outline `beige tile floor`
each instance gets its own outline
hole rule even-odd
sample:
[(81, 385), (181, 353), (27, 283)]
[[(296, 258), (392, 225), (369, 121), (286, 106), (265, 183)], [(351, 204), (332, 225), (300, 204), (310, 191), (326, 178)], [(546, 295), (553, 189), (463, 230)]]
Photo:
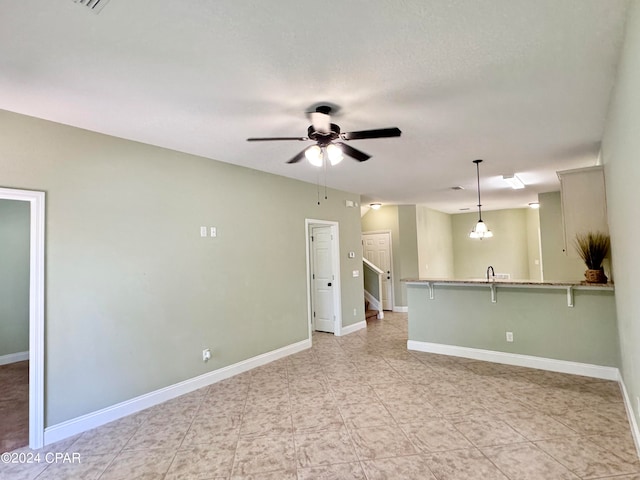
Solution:
[(617, 383), (594, 379), (407, 351), (407, 314), (386, 314), (384, 320), (371, 323), (366, 329), (342, 338), (320, 333), (313, 336), (313, 348), (51, 446), (43, 451), (80, 453), (81, 464), (0, 465), (0, 479), (102, 479), (201, 479), (307, 480), (312, 479), (400, 480), (405, 479), (510, 479), (514, 480), (593, 479), (640, 480), (640, 467)]

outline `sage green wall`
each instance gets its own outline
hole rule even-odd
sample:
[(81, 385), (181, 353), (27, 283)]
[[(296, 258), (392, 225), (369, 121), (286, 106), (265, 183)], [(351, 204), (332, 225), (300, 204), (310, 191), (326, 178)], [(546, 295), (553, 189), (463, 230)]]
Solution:
[[(615, 298), (612, 291), (574, 290), (574, 307), (568, 307), (565, 290), (514, 288), (497, 288), (497, 303), (492, 303), (489, 289), (485, 287), (456, 287), (435, 285), (434, 300), (430, 299), (425, 286), (408, 285), (409, 305), (409, 339), (419, 341), (535, 356), (605, 366), (618, 367), (620, 360), (616, 317)], [(514, 332), (514, 343), (506, 342), (506, 331)]]
[[(609, 224), (612, 246), (612, 262), (616, 277), (616, 298), (622, 357), (621, 372), (632, 404), (636, 409), (640, 395), (640, 297), (637, 292), (640, 257), (638, 253), (638, 239), (640, 235), (640, 225), (638, 221), (638, 206), (640, 202), (640, 191), (637, 184), (640, 177), (640, 137), (637, 132), (640, 121), (640, 29), (640, 1), (634, 0), (629, 5), (626, 29), (626, 36), (602, 144), (602, 158), (604, 162)], [(636, 421), (640, 421), (640, 412), (635, 410)]]
[(7, 200), (0, 200), (0, 357), (10, 354), (29, 351), (29, 279), (30, 247), (30, 202)]
[(469, 233), (477, 221), (477, 213), (458, 214), (452, 215), (452, 223), (454, 270), (454, 278), (481, 278), (485, 277), (488, 266), (492, 265), (496, 273), (507, 273), (511, 275), (510, 279), (529, 279), (529, 268), (527, 226), (527, 209), (508, 209), (483, 212), (483, 220), (494, 234), (494, 237), (481, 240), (469, 238)]
[(448, 214), (434, 210), (424, 206), (416, 205), (418, 265), (420, 278), (454, 278), (454, 263), (452, 229), (452, 216)]
[(539, 193), (538, 197), (540, 205), (539, 210), (544, 281), (579, 281), (584, 279), (585, 267), (581, 260), (568, 256), (564, 251), (564, 239), (561, 200), (560, 192)]
[[(362, 269), (361, 259), (347, 259), (347, 251), (360, 251), (360, 209), (345, 207), (345, 199), (359, 203), (359, 195), (330, 190), (328, 200), (316, 205), (316, 185), (19, 115), (0, 111), (0, 166), (2, 186), (46, 191), (47, 197), (46, 240), (46, 361), (45, 423), (49, 426), (308, 338), (305, 218), (339, 221), (343, 325), (364, 321), (362, 276), (354, 278), (351, 271)], [(218, 238), (200, 238), (201, 225), (217, 226)], [(210, 346), (214, 357), (206, 364), (201, 361), (201, 350)]]
[(416, 212), (415, 205), (388, 205), (376, 210), (370, 209), (361, 219), (362, 232), (390, 231), (392, 239), (394, 306), (399, 307), (406, 306), (406, 289), (401, 279), (406, 278), (415, 278), (418, 274), (418, 256), (417, 245)]
[[(398, 208), (398, 214), (400, 237), (400, 258), (401, 278), (414, 278), (418, 277), (419, 273), (418, 267), (419, 263), (418, 258), (417, 235), (416, 214), (416, 205), (400, 205)], [(401, 300), (398, 304), (402, 306), (407, 306), (406, 289), (406, 285), (401, 281)]]

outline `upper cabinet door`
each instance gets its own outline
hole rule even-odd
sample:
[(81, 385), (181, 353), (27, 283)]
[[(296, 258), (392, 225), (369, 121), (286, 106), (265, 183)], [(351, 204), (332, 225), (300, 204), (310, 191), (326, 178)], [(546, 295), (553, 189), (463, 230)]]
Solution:
[(591, 232), (598, 232), (609, 233), (607, 216), (606, 197), (603, 166), (584, 168), (557, 172), (561, 185), (562, 210), (565, 242), (564, 250), (567, 255), (578, 258), (573, 244), (576, 235)]

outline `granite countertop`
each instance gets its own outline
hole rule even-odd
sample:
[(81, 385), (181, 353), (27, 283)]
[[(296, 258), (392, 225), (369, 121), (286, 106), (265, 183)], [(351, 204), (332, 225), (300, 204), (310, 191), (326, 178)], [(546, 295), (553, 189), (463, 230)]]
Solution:
[(466, 279), (421, 278), (411, 279), (402, 279), (402, 282), (416, 284), (451, 284), (464, 285), (468, 284), (469, 286), (478, 285), (489, 285), (493, 284), (506, 286), (539, 287), (592, 287), (602, 289), (614, 289), (613, 283), (599, 284), (587, 283), (583, 281), (547, 281), (503, 279), (488, 280), (484, 278)]

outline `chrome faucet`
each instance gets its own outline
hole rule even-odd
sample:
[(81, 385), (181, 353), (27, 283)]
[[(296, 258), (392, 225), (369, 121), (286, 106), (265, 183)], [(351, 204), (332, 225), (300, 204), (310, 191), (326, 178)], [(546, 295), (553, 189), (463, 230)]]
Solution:
[(494, 281), (495, 279), (495, 272), (493, 266), (490, 265), (487, 269), (486, 274), (487, 281), (491, 281), (490, 280), (489, 272), (491, 271), (491, 277)]

